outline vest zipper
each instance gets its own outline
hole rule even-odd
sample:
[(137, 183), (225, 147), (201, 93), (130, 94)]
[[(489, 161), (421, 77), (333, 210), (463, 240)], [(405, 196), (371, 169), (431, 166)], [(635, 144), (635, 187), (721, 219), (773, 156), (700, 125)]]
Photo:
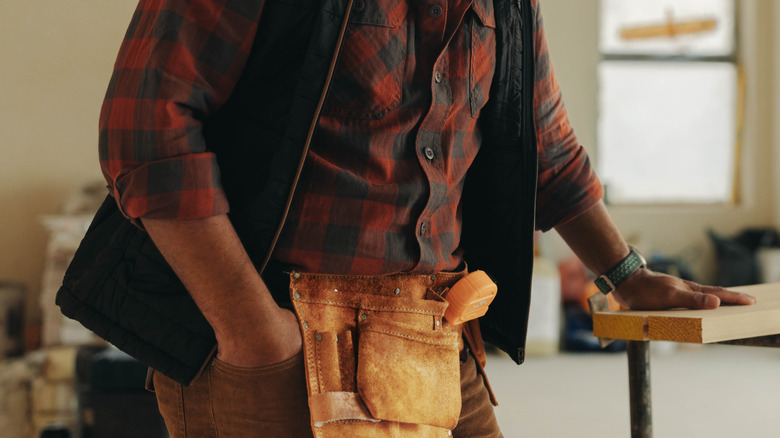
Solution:
[(309, 149), (316, 129), (323, 105), (333, 80), (333, 76), (343, 45), (346, 31), (354, 1), (355, 0), (347, 0), (345, 14), (341, 24), (337, 41), (337, 45), (330, 63), (325, 83), (318, 102), (314, 115), (310, 124), (300, 160), (285, 205), (279, 225), (275, 233), (263, 262), (260, 267), (259, 273), (264, 272), (277, 244), (291, 207), (294, 196)]

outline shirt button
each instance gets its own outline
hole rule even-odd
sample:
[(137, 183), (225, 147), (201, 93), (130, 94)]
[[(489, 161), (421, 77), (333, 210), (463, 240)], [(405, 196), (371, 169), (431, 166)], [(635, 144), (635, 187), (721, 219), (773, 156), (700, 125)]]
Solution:
[(432, 5), (429, 9), (429, 14), (430, 16), (435, 18), (441, 16), (441, 15), (443, 11), (442, 7), (438, 5)]
[(423, 221), (423, 223), (421, 223), (419, 233), (420, 231), (420, 236), (425, 236), (426, 230), (426, 225)]
[(440, 83), (442, 78), (442, 76), (440, 72), (439, 71), (435, 71), (434, 74), (434, 80), (436, 83)]
[(424, 153), (425, 157), (429, 160), (433, 160), (435, 158), (435, 154), (432, 148), (428, 147), (425, 147), (424, 149)]
[(365, 4), (363, 0), (355, 0), (353, 5), (353, 9), (358, 12), (362, 11), (365, 7)]

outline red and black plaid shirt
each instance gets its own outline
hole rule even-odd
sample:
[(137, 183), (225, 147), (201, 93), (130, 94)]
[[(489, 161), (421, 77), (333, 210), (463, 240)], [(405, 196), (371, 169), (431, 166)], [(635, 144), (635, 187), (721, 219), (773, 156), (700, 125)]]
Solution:
[[(459, 202), (464, 177), (482, 142), (476, 118), (487, 99), (494, 69), (495, 21), (491, 0), (356, 0), (341, 59), (290, 215), (273, 258), (308, 272), (375, 274), (404, 271), (429, 272), (456, 268), (461, 263)], [(205, 144), (200, 129), (201, 121), (229, 97), (249, 53), (262, 7), (246, 2), (206, 0), (142, 0), (121, 51), (101, 116), (101, 164), (124, 213), (131, 218), (201, 218), (229, 211), (219, 181), (216, 160)], [(540, 164), (537, 225), (545, 230), (576, 216), (599, 200), (602, 189), (571, 129), (548, 56), (538, 4), (533, 1), (537, 19), (535, 107)]]

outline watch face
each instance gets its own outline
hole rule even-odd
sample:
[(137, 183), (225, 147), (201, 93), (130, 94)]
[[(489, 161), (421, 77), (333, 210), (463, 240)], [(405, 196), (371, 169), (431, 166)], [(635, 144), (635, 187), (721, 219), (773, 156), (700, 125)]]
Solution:
[(603, 275), (595, 280), (595, 283), (599, 289), (602, 293), (607, 294), (614, 290), (614, 285), (607, 275)]

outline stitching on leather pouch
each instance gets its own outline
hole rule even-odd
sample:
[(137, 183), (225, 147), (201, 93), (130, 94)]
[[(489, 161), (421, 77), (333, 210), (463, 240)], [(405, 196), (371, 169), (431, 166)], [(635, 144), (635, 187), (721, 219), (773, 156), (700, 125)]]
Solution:
[[(305, 337), (303, 341), (304, 348), (307, 350), (305, 356), (308, 369), (314, 369), (311, 367), (316, 367), (316, 362), (314, 350), (314, 342), (309, 338)], [(307, 377), (309, 381), (307, 386), (313, 388), (315, 383), (319, 388), (319, 382), (317, 382), (315, 377), (310, 373), (306, 373)], [(309, 329), (305, 329), (304, 336), (309, 336)]]
[[(303, 277), (297, 280), (293, 280), (293, 282), (299, 282), (307, 278), (346, 279), (344, 280), (353, 279), (388, 279), (403, 278), (420, 277), (420, 280), (425, 281), (430, 281), (429, 279), (430, 275), (425, 274), (407, 273), (393, 274), (385, 276), (379, 275), (334, 275), (311, 273), (302, 273)], [(436, 272), (437, 277), (442, 276), (446, 277), (462, 275), (462, 272)]]
[(380, 306), (362, 305), (358, 303), (348, 302), (342, 302), (328, 301), (314, 300), (298, 299), (296, 300), (303, 303), (318, 304), (327, 304), (344, 307), (350, 307), (361, 308), (371, 310), (392, 310), (405, 311), (411, 313), (426, 314), (440, 316), (444, 314), (442, 312), (415, 309), (413, 308), (396, 307), (384, 306)]
[[(436, 345), (453, 346), (458, 346), (457, 340), (453, 341), (439, 341), (408, 335), (401, 333), (385, 330), (373, 328), (365, 328), (361, 331), (366, 332), (374, 332), (386, 334), (408, 339), (419, 341), (425, 343)], [(456, 336), (458, 334), (454, 333), (452, 334)]]
[[(321, 367), (322, 362), (320, 353), (321, 349), (315, 341), (314, 344), (314, 351), (316, 367), (317, 377), (317, 384), (319, 393), (324, 393), (322, 370), (322, 365)], [(315, 336), (319, 332), (315, 331)]]

